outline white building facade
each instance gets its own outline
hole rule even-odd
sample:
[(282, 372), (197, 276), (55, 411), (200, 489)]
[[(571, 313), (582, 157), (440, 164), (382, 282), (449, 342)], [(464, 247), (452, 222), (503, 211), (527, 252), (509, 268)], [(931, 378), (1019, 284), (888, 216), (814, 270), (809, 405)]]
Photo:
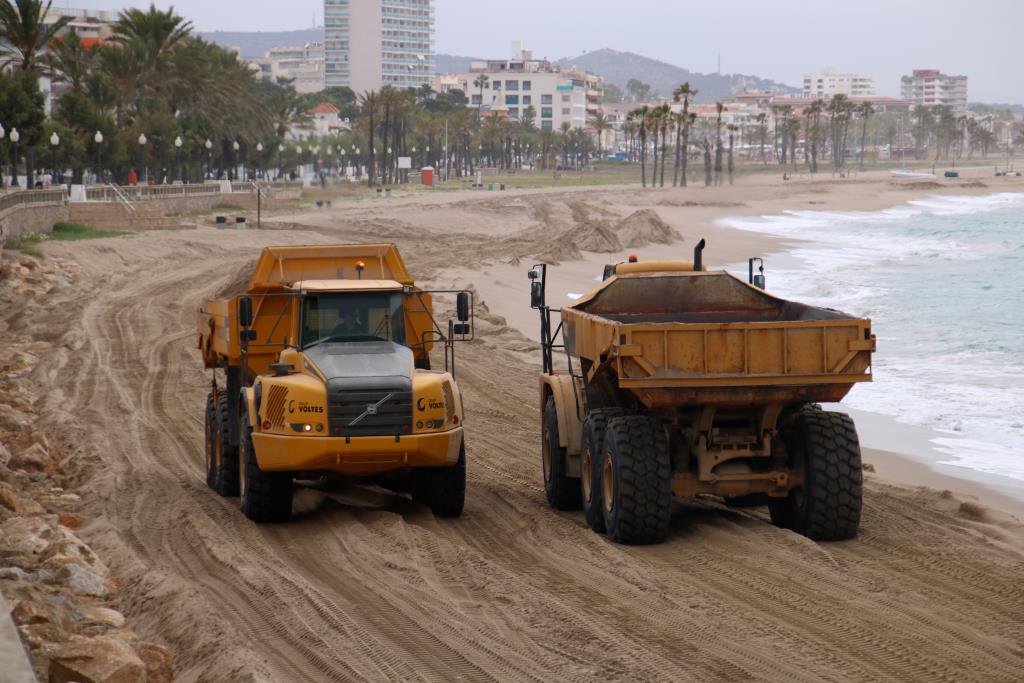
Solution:
[(913, 101), (915, 105), (929, 107), (939, 105), (949, 106), (958, 114), (966, 114), (968, 99), (967, 87), (968, 83), (967, 76), (959, 75), (953, 76), (944, 74), (934, 69), (913, 70), (911, 75), (901, 77), (901, 93), (903, 98)]
[(401, 89), (419, 87), (432, 81), (434, 76), (434, 0), (324, 0), (325, 36), (325, 83), (327, 87), (346, 86), (359, 93), (389, 86)]
[(324, 48), (322, 43), (309, 43), (303, 46), (274, 48), (266, 52), (263, 58), (249, 60), (249, 64), (258, 71), (263, 79), (276, 82), (280, 79), (290, 80), (297, 93), (321, 92), (325, 87), (324, 68)]
[[(572, 128), (585, 128), (588, 122), (600, 109), (602, 78), (576, 69), (559, 69), (545, 60), (534, 60), (528, 51), (510, 60), (473, 61), (470, 71), (459, 84), (466, 94), (471, 108), (481, 108), (485, 112), (505, 113), (510, 119), (521, 120), (529, 108), (533, 107), (535, 125), (542, 130), (560, 130), (566, 123)], [(478, 80), (482, 75), (487, 83), (482, 88)]]
[(836, 95), (840, 94), (849, 97), (872, 97), (876, 95), (876, 89), (874, 77), (864, 74), (841, 74), (829, 71), (805, 75), (803, 82), (803, 94), (805, 98), (830, 100)]

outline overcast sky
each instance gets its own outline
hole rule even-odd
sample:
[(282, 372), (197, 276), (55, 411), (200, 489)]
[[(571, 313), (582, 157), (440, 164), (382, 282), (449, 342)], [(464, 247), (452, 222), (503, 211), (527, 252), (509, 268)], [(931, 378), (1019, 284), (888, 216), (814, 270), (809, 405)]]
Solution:
[[(933, 68), (969, 76), (969, 96), (972, 101), (1024, 103), (1024, 48), (1018, 40), (1024, 24), (1024, 0), (731, 0), (727, 3), (702, 0), (627, 2), (620, 0), (435, 0), (437, 52), (480, 57), (507, 57), (511, 41), (518, 39), (538, 57), (561, 58), (604, 47), (634, 52), (702, 72), (713, 72), (720, 53), (723, 72), (752, 74), (800, 86), (803, 74), (829, 66), (839, 70), (869, 73), (875, 77), (880, 95), (898, 95), (900, 75), (916, 68)], [(253, 2), (249, 0), (158, 0), (161, 9), (173, 4), (179, 13), (191, 19), (199, 30), (288, 30), (323, 24), (323, 0), (291, 0), (287, 2)], [(88, 0), (55, 0), (54, 5), (119, 10), (117, 3)]]

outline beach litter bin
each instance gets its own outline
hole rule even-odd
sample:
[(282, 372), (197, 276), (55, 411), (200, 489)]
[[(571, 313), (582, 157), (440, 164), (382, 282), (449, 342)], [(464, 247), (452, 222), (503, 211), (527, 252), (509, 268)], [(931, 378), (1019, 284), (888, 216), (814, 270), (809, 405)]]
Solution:
[(243, 216), (237, 216), (235, 220), (236, 228), (246, 228), (246, 218)]
[(434, 168), (429, 166), (421, 168), (421, 181), (423, 186), (430, 187), (434, 187)]
[(955, 171), (947, 171), (943, 174), (945, 178), (957, 178), (959, 177), (959, 173)]
[(487, 188), (488, 191), (493, 191), (494, 187), (493, 183), (488, 183)]
[(502, 182), (499, 186), (499, 191), (505, 191), (506, 189), (506, 185), (503, 183)]
[(227, 216), (215, 216), (215, 223), (218, 228), (222, 228), (226, 227), (227, 220)]

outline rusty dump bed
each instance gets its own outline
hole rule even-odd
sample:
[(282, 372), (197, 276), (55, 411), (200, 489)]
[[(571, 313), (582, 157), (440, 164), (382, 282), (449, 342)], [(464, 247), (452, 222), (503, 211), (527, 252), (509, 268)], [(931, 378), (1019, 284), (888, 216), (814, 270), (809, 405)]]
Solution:
[(631, 390), (648, 406), (684, 403), (731, 403), (839, 401), (856, 382), (871, 380), (871, 352), (875, 349), (869, 321), (830, 309), (819, 308), (777, 298), (725, 272), (636, 273), (613, 276), (580, 301), (562, 309), (565, 338), (570, 353), (585, 361), (584, 365), (614, 372), (618, 388)]

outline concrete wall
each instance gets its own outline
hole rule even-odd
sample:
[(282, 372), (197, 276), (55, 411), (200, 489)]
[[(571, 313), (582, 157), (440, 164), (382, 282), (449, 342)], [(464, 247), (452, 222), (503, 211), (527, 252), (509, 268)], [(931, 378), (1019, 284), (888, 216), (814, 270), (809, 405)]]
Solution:
[(0, 225), (5, 239), (11, 239), (27, 234), (52, 232), (54, 223), (68, 220), (68, 205), (64, 203), (46, 203), (44, 204), (28, 204), (11, 207), (0, 212)]

